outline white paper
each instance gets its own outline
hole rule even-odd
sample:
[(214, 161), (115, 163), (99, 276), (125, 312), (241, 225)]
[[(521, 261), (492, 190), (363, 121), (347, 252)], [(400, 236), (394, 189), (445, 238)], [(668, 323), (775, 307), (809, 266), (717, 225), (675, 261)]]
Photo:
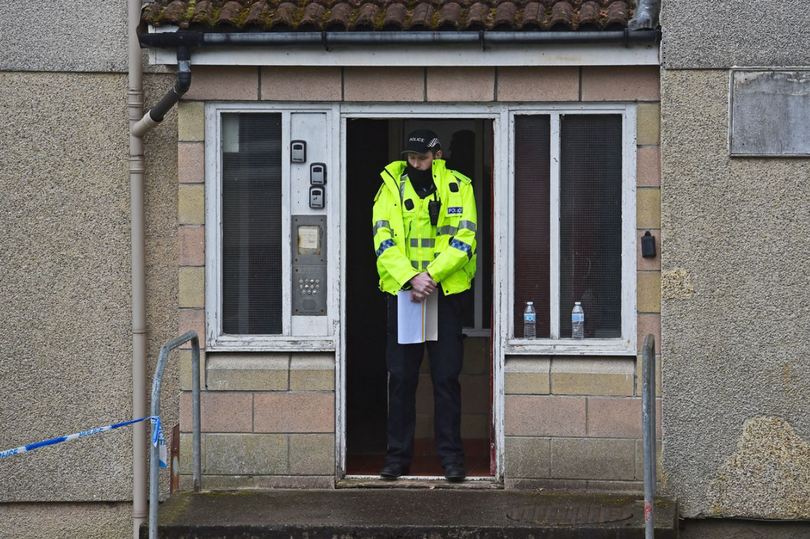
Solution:
[(400, 291), (398, 295), (398, 344), (413, 344), (438, 340), (438, 297), (439, 291), (434, 292), (421, 302), (414, 302), (410, 300), (411, 291)]

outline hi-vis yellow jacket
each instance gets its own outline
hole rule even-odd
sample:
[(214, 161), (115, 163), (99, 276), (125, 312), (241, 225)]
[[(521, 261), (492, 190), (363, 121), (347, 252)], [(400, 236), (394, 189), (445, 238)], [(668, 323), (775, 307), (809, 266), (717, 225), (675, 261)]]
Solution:
[(409, 279), (426, 270), (441, 287), (445, 295), (456, 294), (469, 289), (476, 269), (476, 238), (477, 216), (471, 180), (459, 172), (448, 170), (443, 159), (434, 159), (432, 168), (437, 198), (442, 203), (437, 226), (431, 226), (427, 217), (428, 201), (435, 199), (433, 194), (421, 201), (405, 176), (406, 161), (396, 161), (388, 165), (381, 174), (383, 182), (375, 198), (373, 210), (373, 235), (381, 290), (393, 294), (404, 288), (409, 288)]

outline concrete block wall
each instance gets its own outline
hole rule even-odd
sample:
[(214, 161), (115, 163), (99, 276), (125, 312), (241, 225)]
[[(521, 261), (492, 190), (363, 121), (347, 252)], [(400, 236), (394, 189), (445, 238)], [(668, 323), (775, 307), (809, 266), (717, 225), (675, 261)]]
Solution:
[(569, 67), (457, 67), (453, 68), (391, 67), (238, 67), (194, 66), (194, 82), (183, 100), (184, 113), (178, 126), (181, 141), (204, 141), (202, 129), (204, 123), (203, 102), (209, 100), (251, 101), (370, 102), (429, 102), (446, 103), (469, 102), (637, 102), (647, 113), (638, 125), (645, 133), (644, 144), (658, 144), (659, 70), (654, 66)]
[[(570, 102), (637, 101), (637, 225), (639, 237), (648, 229), (656, 238), (660, 253), (659, 77), (656, 67), (456, 68), (452, 69), (412, 68), (196, 67), (194, 85), (178, 108), (179, 332), (195, 329), (204, 336), (204, 100), (427, 102), (557, 101)], [(548, 485), (638, 489), (642, 478), (640, 442), (640, 358), (509, 357), (506, 361), (506, 485), (518, 488)], [(207, 486), (228, 488), (243, 486), (331, 486), (334, 472), (334, 357), (293, 354), (211, 354), (207, 360), (208, 391), (203, 396), (203, 467)], [(488, 339), (468, 339), (462, 385), (465, 389), (463, 430), (466, 437), (488, 437), (488, 405)], [(637, 257), (639, 347), (647, 333), (653, 333), (660, 344), (660, 258), (644, 259)], [(426, 362), (420, 387), (417, 438), (431, 438), (432, 394)], [(185, 392), (182, 399), (182, 487), (190, 481), (190, 397)], [(190, 351), (182, 354), (181, 385), (190, 390)]]
[[(505, 472), (507, 488), (582, 488), (620, 490), (639, 490), (643, 479), (641, 401), (641, 381), (636, 372), (640, 358), (624, 357), (596, 357), (590, 358), (509, 356), (506, 361), (505, 384)], [(659, 399), (656, 410), (660, 417), (661, 404)]]
[[(201, 394), (202, 466), (204, 485), (209, 488), (288, 487), (312, 487), (327, 488), (332, 487), (335, 467), (335, 429), (334, 356), (330, 354), (273, 353), (265, 354), (217, 353), (204, 359), (208, 387)], [(190, 485), (192, 468), (191, 447), (192, 398), (189, 374), (181, 378), (183, 391), (180, 406), (181, 454), (181, 489)], [(190, 350), (183, 353), (183, 370), (190, 373)]]

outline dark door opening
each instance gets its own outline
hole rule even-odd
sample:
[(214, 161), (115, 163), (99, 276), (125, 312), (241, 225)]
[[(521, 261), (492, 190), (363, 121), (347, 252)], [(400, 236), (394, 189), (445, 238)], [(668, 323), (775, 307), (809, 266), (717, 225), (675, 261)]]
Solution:
[[(372, 237), (371, 211), (374, 197), (381, 183), (380, 171), (391, 161), (401, 159), (400, 153), (406, 134), (418, 128), (430, 128), (439, 135), (449, 167), (471, 177), (475, 188), (478, 218), (478, 270), (473, 286), (475, 308), (467, 313), (465, 321), (465, 348), (464, 365), (460, 379), (462, 391), (462, 436), (465, 448), (468, 476), (491, 477), (492, 409), (491, 382), (492, 376), (491, 343), (492, 297), (491, 269), (492, 145), (492, 121), (476, 119), (383, 119), (349, 119), (347, 125), (346, 305), (346, 475), (377, 475), (383, 466), (386, 447), (387, 379), (385, 357), (386, 335), (386, 294), (379, 291)], [(411, 476), (439, 476), (443, 474), (433, 445), (433, 401), (428, 360), (423, 361), (417, 397), (417, 415), (416, 436)]]

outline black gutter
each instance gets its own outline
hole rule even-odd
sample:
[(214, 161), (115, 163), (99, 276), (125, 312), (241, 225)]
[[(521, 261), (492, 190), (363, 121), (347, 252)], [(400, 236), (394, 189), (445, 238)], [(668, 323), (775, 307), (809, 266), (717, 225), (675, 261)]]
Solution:
[(626, 45), (659, 43), (661, 36), (661, 30), (644, 30), (632, 31), (625, 29), (618, 31), (587, 31), (517, 32), (511, 31), (449, 32), (211, 32), (183, 31), (140, 34), (139, 39), (142, 46), (159, 48), (245, 46), (319, 46), (328, 49), (334, 46), (359, 45), (416, 45), (453, 44), (486, 46), (511, 44), (524, 45), (578, 44), (621, 44)]

